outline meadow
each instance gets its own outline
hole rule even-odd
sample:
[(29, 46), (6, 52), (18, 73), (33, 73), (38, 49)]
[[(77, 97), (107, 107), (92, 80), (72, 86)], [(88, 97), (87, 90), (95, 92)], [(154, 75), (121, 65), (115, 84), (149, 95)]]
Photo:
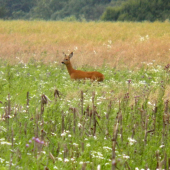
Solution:
[[(82, 23), (78, 22), (12, 21), (0, 21), (0, 43), (1, 47), (0, 54), (0, 135), (0, 169), (4, 170), (9, 169), (39, 170), (44, 169), (57, 169), (70, 170), (74, 169), (91, 170), (95, 169), (99, 170), (110, 169), (141, 169), (170, 169), (170, 145), (169, 138), (170, 124), (169, 101), (170, 95), (169, 91), (170, 87), (170, 67), (169, 63), (170, 55), (170, 26), (169, 22), (139, 23), (122, 23), (96, 22)], [(71, 60), (75, 68), (90, 71), (96, 70), (104, 74), (105, 80), (100, 83), (88, 81), (71, 81), (65, 66), (61, 64), (63, 57), (63, 50), (66, 54), (73, 50), (74, 56)]]

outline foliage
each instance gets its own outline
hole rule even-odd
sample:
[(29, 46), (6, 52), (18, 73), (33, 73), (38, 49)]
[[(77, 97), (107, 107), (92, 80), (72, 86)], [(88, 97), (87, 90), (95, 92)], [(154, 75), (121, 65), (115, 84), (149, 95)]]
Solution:
[[(0, 9), (0, 18), (11, 19), (31, 19), (56, 20), (60, 20), (74, 15), (77, 20), (81, 20), (82, 17), (86, 19), (87, 20), (98, 20), (106, 7), (109, 3), (112, 6), (113, 2), (117, 2), (117, 0), (113, 0), (112, 4), (110, 0), (61, 0), (49, 0), (51, 1), (45, 0), (40, 0), (36, 1), (32, 0), (29, 1), (25, 0), (19, 0), (15, 1), (9, 0), (0, 0), (0, 4), (2, 4), (2, 6)], [(119, 2), (120, 2), (124, 0), (120, 0)], [(6, 11), (5, 13), (2, 11)]]
[(153, 21), (157, 20), (164, 21), (170, 18), (170, 2), (167, 0), (151, 0), (153, 1), (147, 0), (128, 0), (127, 2), (121, 3), (123, 4), (119, 7), (118, 8), (114, 7), (108, 7), (103, 14), (101, 18), (103, 19), (101, 20), (118, 21), (145, 21), (143, 20)]

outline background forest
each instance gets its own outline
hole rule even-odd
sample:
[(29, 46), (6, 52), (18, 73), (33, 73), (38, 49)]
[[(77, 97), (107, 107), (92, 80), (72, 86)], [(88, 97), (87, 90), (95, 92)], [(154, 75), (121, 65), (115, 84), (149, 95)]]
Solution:
[(0, 0), (0, 18), (5, 19), (20, 19), (33, 20), (37, 19), (44, 20), (63, 20), (72, 21), (76, 20), (83, 21), (100, 20), (100, 19), (108, 21), (145, 21), (143, 20), (153, 21), (158, 20), (163, 21), (170, 18), (170, 0), (151, 0), (153, 1), (147, 0), (61, 0), (18, 0)]

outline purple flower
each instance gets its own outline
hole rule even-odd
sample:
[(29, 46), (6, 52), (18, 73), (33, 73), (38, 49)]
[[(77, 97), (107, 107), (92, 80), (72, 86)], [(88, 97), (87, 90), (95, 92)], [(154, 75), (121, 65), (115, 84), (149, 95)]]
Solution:
[(44, 141), (39, 142), (42, 144), (44, 144)]
[(37, 138), (36, 137), (35, 142), (40, 143), (41, 142), (39, 138)]
[(32, 143), (32, 140), (29, 140), (29, 143)]
[(32, 140), (35, 140), (37, 138), (33, 137)]
[(26, 144), (26, 147), (29, 147), (29, 144)]

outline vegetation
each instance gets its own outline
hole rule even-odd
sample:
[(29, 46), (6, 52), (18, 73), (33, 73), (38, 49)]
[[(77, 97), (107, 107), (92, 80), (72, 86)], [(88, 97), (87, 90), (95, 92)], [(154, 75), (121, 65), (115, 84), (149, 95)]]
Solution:
[(167, 0), (151, 0), (153, 1), (147, 0), (128, 0), (119, 7), (108, 7), (101, 17), (103, 19), (101, 20), (112, 21), (154, 21), (158, 20), (161, 21), (165, 21), (166, 19), (170, 19), (170, 2)]
[[(36, 62), (30, 61), (27, 65), (21, 62), (12, 66), (1, 62), (0, 71), (0, 92), (1, 96), (0, 103), (1, 121), (0, 132), (0, 165), (1, 169), (41, 169), (45, 168), (52, 169), (97, 169), (110, 169), (115, 166), (120, 169), (129, 168), (169, 169), (168, 161), (170, 152), (170, 143), (167, 137), (169, 134), (169, 98), (169, 64), (165, 67), (157, 66), (153, 64), (137, 71), (127, 70), (115, 70), (114, 68), (102, 67), (96, 69), (105, 75), (105, 81), (101, 83), (86, 81), (86, 82), (71, 81), (66, 69), (58, 64), (45, 65), (40, 62)], [(82, 69), (91, 70), (90, 68), (80, 68)]]
[(50, 0), (51, 1), (45, 0), (40, 0), (36, 1), (30, 0), (31, 1), (23, 0), (19, 0), (15, 1), (11, 0), (0, 0), (1, 7), (0, 8), (0, 18), (9, 19), (28, 19), (59, 20), (64, 20), (62, 19), (69, 20), (99, 20), (100, 17), (105, 9), (108, 5), (115, 5), (120, 4), (120, 3), (125, 0), (119, 0), (117, 3), (117, 0), (113, 0), (111, 3), (111, 0), (85, 0), (87, 1), (81, 0)]
[(48, 22), (44, 21), (0, 21), (0, 36), (1, 50), (0, 55), (1, 59), (8, 60), (11, 64), (16, 63), (21, 60), (25, 63), (29, 62), (31, 59), (37, 61), (41, 60), (46, 63), (55, 61), (60, 62), (63, 60), (63, 52), (67, 53), (74, 52), (74, 56), (72, 60), (73, 66), (78, 67), (89, 65), (94, 67), (103, 65), (103, 63), (111, 67), (119, 69), (126, 68), (137, 69), (143, 66), (143, 63), (150, 63), (154, 62), (156, 64), (166, 65), (170, 60), (170, 31), (170, 24), (167, 22), (162, 23), (158, 22), (150, 23), (135, 23), (119, 22), (115, 23), (107, 22), (62, 22), (60, 21), (56, 22), (52, 21)]
[(51, 1), (45, 0), (40, 0), (36, 1), (30, 0), (31, 1), (23, 0), (19, 0), (15, 1), (11, 0), (0, 0), (0, 18), (7, 19), (11, 19), (42, 20), (55, 20), (78, 21), (83, 21), (100, 20), (100, 18), (105, 21), (146, 21), (144, 20), (151, 21), (158, 21), (156, 20), (163, 21), (170, 19), (170, 4), (169, 0), (151, 0), (153, 1), (147, 0), (85, 0), (87, 1), (81, 0), (50, 0)]
[[(170, 143), (168, 139), (169, 133), (169, 100), (170, 80), (169, 75), (170, 71), (169, 58), (169, 23), (96, 23), (92, 22), (86, 23), (72, 22), (16, 21), (0, 21), (0, 44), (1, 42), (0, 80), (0, 169), (85, 169), (169, 169)], [(64, 57), (62, 51), (66, 53), (73, 50), (75, 55), (72, 59), (74, 68), (89, 71), (98, 71), (105, 75), (105, 79), (102, 83), (88, 81), (72, 81), (65, 66), (60, 63)], [(114, 30), (117, 34), (112, 34)]]

